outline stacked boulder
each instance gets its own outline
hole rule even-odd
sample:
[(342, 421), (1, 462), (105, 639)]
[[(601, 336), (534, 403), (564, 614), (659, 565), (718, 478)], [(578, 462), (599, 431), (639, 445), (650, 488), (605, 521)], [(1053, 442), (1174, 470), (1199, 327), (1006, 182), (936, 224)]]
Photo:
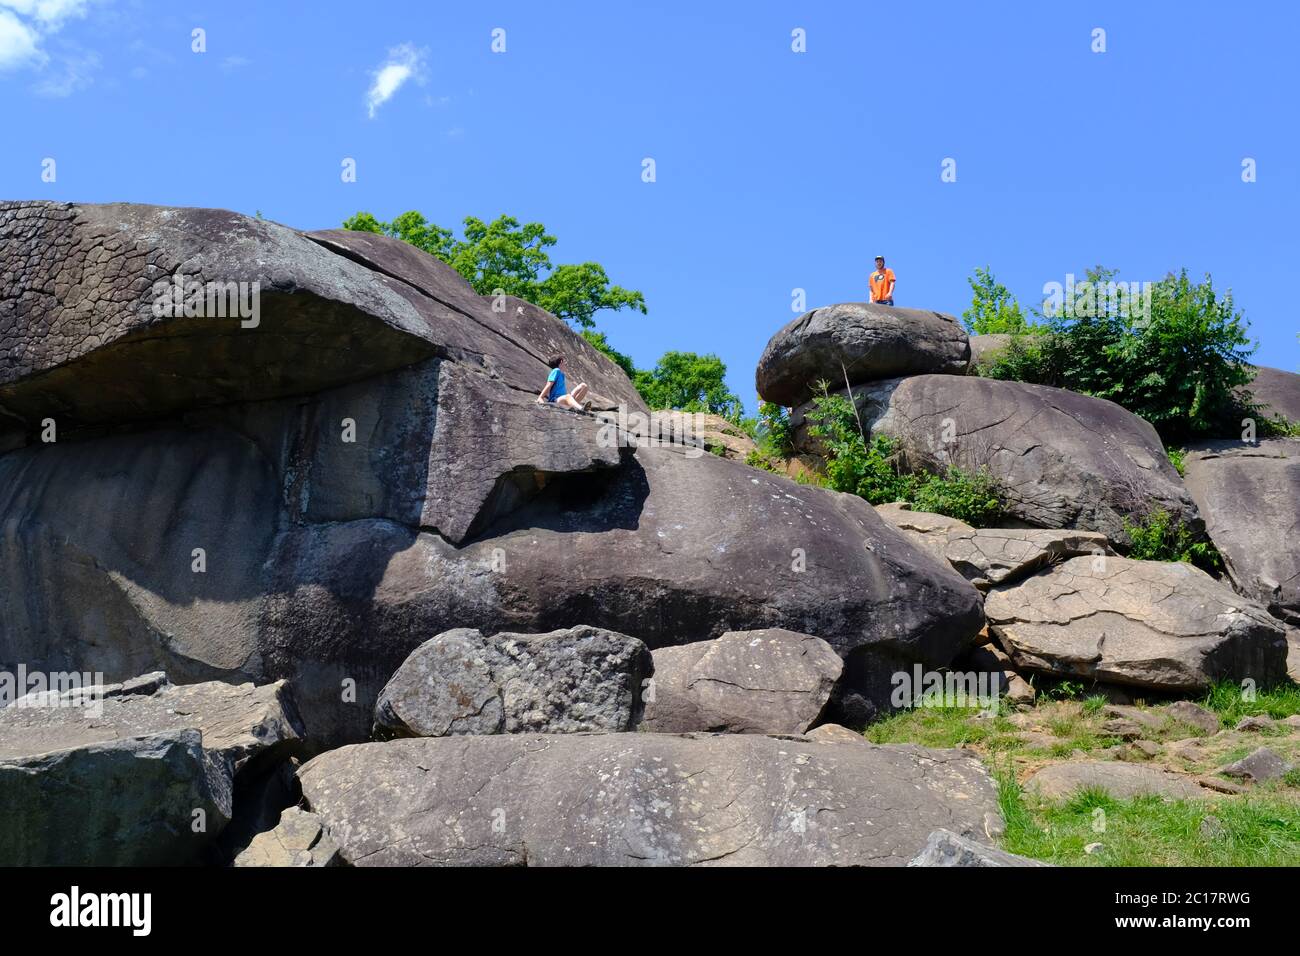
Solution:
[[(997, 484), (1007, 527), (982, 529), (897, 506), (879, 507), (878, 513), (968, 578), (983, 594), (989, 634), (1017, 671), (1124, 685), (1173, 694), (1201, 691), (1217, 680), (1250, 678), (1263, 686), (1285, 678), (1288, 644), (1283, 618), (1294, 613), (1297, 574), (1287, 533), (1297, 520), (1292, 448), (1282, 442), (1229, 455), (1211, 448), (1189, 455), (1187, 485), (1170, 462), (1152, 425), (1113, 403), (1060, 389), (960, 374), (1006, 344), (985, 339), (972, 345), (952, 317), (879, 306), (846, 305), (814, 310), (775, 334), (761, 359), (756, 382), (761, 398), (790, 406), (795, 447), (808, 454), (822, 451), (806, 420), (812, 399), (825, 385), (852, 402), (865, 433), (892, 439), (906, 468), (939, 471), (952, 467), (988, 474)], [(1130, 544), (1127, 525), (1157, 511), (1190, 528), (1202, 527), (1201, 511), (1212, 515), (1210, 534), (1223, 545), (1237, 590), (1190, 565), (1128, 560), (1114, 553)], [(1231, 520), (1225, 503), (1245, 486), (1259, 502), (1247, 520)], [(1248, 457), (1254, 465), (1254, 486), (1241, 470)], [(905, 338), (909, 342), (896, 358), (886, 353)], [(958, 662), (987, 661), (983, 650)]]

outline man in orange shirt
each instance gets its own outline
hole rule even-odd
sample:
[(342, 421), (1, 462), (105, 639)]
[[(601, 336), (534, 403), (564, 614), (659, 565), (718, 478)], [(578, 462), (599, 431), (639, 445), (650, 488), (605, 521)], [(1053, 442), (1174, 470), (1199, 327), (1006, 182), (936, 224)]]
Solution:
[(869, 279), (871, 303), (892, 306), (894, 302), (893, 298), (896, 280), (893, 270), (885, 267), (885, 260), (883, 256), (876, 256), (875, 261), (875, 269)]

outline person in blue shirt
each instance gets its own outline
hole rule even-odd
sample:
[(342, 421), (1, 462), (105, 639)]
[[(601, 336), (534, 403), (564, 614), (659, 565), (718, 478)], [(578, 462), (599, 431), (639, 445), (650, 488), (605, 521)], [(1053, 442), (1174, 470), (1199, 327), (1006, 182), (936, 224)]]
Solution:
[(591, 403), (586, 400), (588, 385), (582, 382), (569, 395), (564, 370), (564, 355), (556, 354), (547, 361), (551, 369), (546, 385), (536, 400), (538, 404), (553, 403), (573, 410), (584, 411), (589, 409)]

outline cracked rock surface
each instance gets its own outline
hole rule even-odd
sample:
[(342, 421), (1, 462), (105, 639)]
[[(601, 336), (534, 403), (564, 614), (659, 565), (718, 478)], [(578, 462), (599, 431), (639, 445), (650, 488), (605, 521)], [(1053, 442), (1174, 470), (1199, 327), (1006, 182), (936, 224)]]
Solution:
[(796, 736), (635, 734), (517, 735), (413, 739), (349, 746), (320, 755), (299, 769), (305, 799), (347, 862), (360, 866), (623, 865), (904, 865), (922, 850), (931, 831), (942, 828), (973, 837), (983, 832), (985, 814), (997, 816), (996, 786), (977, 759), (960, 751), (873, 745), (836, 746)]
[(985, 609), (990, 629), (1020, 668), (1170, 691), (1201, 691), (1217, 680), (1250, 678), (1263, 687), (1285, 676), (1287, 647), (1284, 626), (1260, 607), (1190, 564), (1131, 560), (1118, 557), (1075, 557), (1041, 572), (1016, 585), (993, 590), (986, 596)]
[(459, 628), (442, 633), (414, 650), (381, 691), (376, 709), (375, 730), (378, 735), (429, 737), (476, 734), (523, 733), (625, 732), (634, 730), (642, 718), (642, 685), (655, 669), (649, 651), (640, 640), (597, 628), (581, 626), (542, 634), (501, 633), (488, 638), (475, 629)]
[(654, 653), (654, 697), (647, 701), (644, 726), (647, 731), (670, 733), (705, 731), (738, 733), (803, 734), (821, 716), (844, 664), (829, 644), (817, 637), (777, 628), (727, 633), (711, 641), (658, 649)]
[(1243, 593), (1267, 606), (1273, 614), (1294, 624), (1300, 624), (1300, 495), (1300, 439), (1264, 439), (1253, 445), (1237, 441), (1213, 441), (1190, 446), (1185, 457), (1186, 485), (1205, 519), (1207, 533), (1222, 555), (1232, 580)]

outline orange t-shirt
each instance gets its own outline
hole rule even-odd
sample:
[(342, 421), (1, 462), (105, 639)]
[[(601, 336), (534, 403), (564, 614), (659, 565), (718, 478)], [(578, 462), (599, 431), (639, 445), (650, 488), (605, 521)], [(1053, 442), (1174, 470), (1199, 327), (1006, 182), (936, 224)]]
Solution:
[(876, 302), (893, 297), (890, 293), (891, 286), (895, 281), (895, 275), (892, 269), (886, 268), (880, 271), (873, 271), (869, 279), (872, 301)]

